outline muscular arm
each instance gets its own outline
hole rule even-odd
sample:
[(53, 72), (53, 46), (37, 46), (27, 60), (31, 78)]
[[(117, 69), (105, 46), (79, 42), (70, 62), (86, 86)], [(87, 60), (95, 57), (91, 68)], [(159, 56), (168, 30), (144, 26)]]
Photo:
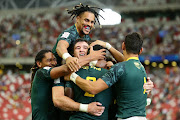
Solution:
[(55, 67), (51, 70), (50, 75), (52, 79), (56, 79), (60, 77), (64, 76), (70, 73), (71, 72), (67, 65), (61, 65), (63, 66)]
[(109, 50), (109, 51), (114, 58), (115, 58), (117, 62), (121, 62), (124, 61), (124, 57), (122, 53), (117, 50), (113, 47), (112, 46)]
[(60, 40), (57, 45), (56, 50), (59, 56), (62, 58), (62, 56), (64, 53), (68, 53), (67, 48), (69, 47), (69, 43), (68, 42), (64, 40)]
[[(113, 47), (111, 45), (111, 49), (110, 47), (109, 51), (116, 60), (117, 62), (121, 62), (124, 61), (124, 57), (122, 53), (117, 50)], [(98, 44), (104, 47), (105, 49), (106, 47), (106, 42), (99, 40), (94, 41), (96, 42), (91, 43), (90, 47), (91, 46), (95, 46), (94, 45)]]
[[(60, 40), (57, 45), (56, 50), (59, 56), (62, 58), (64, 53), (68, 53), (67, 47), (68, 48), (69, 47), (69, 43), (68, 42), (64, 40)], [(78, 59), (74, 57), (69, 57), (66, 59), (66, 63), (68, 67), (69, 67), (71, 71), (77, 71), (80, 67), (79, 62), (78, 64)]]
[(80, 103), (78, 103), (68, 97), (64, 96), (64, 87), (60, 86), (56, 86), (52, 88), (52, 96), (53, 102), (55, 106), (62, 109), (62, 110), (69, 111), (79, 111), (79, 109)]
[(95, 82), (86, 80), (82, 78), (79, 76), (76, 78), (76, 85), (77, 85), (83, 90), (87, 92), (92, 94), (96, 94), (108, 88), (109, 86), (100, 78), (96, 81)]
[[(96, 82), (88, 81), (84, 79), (79, 76), (76, 78), (76, 85), (77, 85), (83, 90), (92, 94), (97, 94), (102, 91), (108, 88), (109, 87), (100, 77)], [(151, 82), (150, 78), (147, 79), (150, 79), (146, 82), (148, 83), (145, 83), (143, 87), (144, 87), (145, 90), (146, 88), (146, 93), (148, 93), (152, 90), (154, 86), (152, 80)]]
[(105, 108), (103, 107), (101, 103), (97, 102), (93, 102), (88, 104), (88, 106), (87, 111), (83, 111), (85, 110), (81, 108), (82, 104), (76, 102), (68, 97), (64, 96), (64, 87), (62, 86), (54, 86), (52, 89), (52, 98), (54, 105), (55, 106), (63, 110), (68, 111), (76, 111), (89, 112), (87, 113), (97, 116), (103, 115), (101, 114), (103, 113)]

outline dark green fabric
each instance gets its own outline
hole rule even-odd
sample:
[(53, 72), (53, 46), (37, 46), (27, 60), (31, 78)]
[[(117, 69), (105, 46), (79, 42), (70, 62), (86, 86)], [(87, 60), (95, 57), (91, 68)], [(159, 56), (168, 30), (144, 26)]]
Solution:
[(145, 77), (145, 81), (147, 77), (146, 72), (143, 66), (140, 62), (139, 60), (131, 59), (130, 60), (123, 62), (117, 64), (112, 67), (102, 78), (106, 83), (109, 87), (113, 85), (113, 83), (115, 87), (114, 88), (116, 95), (117, 103), (118, 107), (117, 114), (116, 116), (120, 118), (127, 118), (133, 116), (146, 116), (145, 108), (146, 104), (147, 94), (145, 93), (144, 92), (143, 86)]
[[(104, 120), (108, 120), (108, 113), (109, 105), (111, 104), (112, 100), (112, 93), (111, 88), (105, 90), (94, 96), (87, 95), (89, 94), (85, 92), (81, 89), (75, 84), (72, 82), (71, 81), (71, 85), (67, 85), (68, 87), (72, 87), (74, 92), (74, 100), (80, 103), (88, 104), (89, 103), (94, 102), (98, 102), (102, 103), (103, 106), (105, 106), (105, 110), (103, 114), (100, 116), (99, 117), (91, 115), (87, 113), (79, 112), (74, 113), (70, 118), (70, 120), (80, 120), (78, 119), (85, 120), (100, 120), (98, 119)], [(99, 78), (104, 74), (108, 71), (107, 70), (102, 68), (92, 67), (86, 66), (88, 67), (81, 68), (77, 73), (78, 75), (87, 80), (95, 81)]]
[[(50, 78), (50, 72), (52, 68), (48, 67), (44, 67), (44, 68), (37, 70), (37, 71), (34, 78), (32, 87), (31, 96), (32, 115), (32, 119), (35, 120), (55, 120), (59, 119), (59, 114), (58, 116), (59, 109), (55, 107), (54, 106), (52, 99), (52, 88), (54, 84), (54, 80)], [(63, 86), (63, 83), (59, 84), (59, 86)]]

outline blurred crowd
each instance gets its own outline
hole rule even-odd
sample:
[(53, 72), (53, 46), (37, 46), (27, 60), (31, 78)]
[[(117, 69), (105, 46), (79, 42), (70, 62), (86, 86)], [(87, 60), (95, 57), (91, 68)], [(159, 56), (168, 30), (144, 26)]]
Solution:
[(149, 120), (179, 120), (180, 118), (180, 77), (180, 68), (178, 67), (167, 67), (164, 69), (152, 69), (146, 68), (146, 70), (148, 74), (151, 78), (154, 83), (155, 87), (154, 88), (149, 96), (152, 100), (152, 101), (151, 105), (147, 107), (147, 118), (149, 118)]
[[(0, 18), (0, 57), (12, 58), (21, 57), (33, 57), (39, 50), (44, 49), (52, 49), (56, 42), (58, 36), (61, 32), (69, 27), (74, 23), (66, 13), (66, 12), (60, 13), (42, 13), (31, 15), (20, 14), (14, 15), (9, 15)], [(144, 50), (143, 54), (154, 55), (180, 54), (180, 24), (165, 24), (161, 24), (164, 19), (167, 20), (167, 23), (170, 22), (167, 18), (154, 18), (155, 23), (151, 20), (153, 22), (146, 24), (146, 23), (139, 25), (138, 23), (148, 20), (141, 20), (136, 22), (136, 24), (131, 24), (130, 20), (123, 19), (121, 25), (109, 26), (104, 26), (103, 25), (101, 29), (97, 24), (95, 30), (92, 30), (91, 36), (93, 40), (98, 39), (110, 42), (113, 46), (119, 50), (121, 50), (121, 44), (127, 34), (135, 31), (141, 33), (144, 39)], [(179, 19), (179, 16), (176, 18)]]
[(29, 93), (30, 85), (30, 74), (28, 73), (19, 73), (18, 71), (14, 72), (11, 71), (13, 70), (8, 70), (8, 71), (1, 75), (0, 76), (0, 114), (0, 120), (25, 120), (26, 117), (31, 113), (31, 109)]

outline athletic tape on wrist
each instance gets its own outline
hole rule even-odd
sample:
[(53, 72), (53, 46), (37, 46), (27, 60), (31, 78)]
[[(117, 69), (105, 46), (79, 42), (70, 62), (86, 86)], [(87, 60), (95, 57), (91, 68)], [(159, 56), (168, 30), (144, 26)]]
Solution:
[(62, 57), (65, 61), (68, 57), (73, 57), (68, 53), (64, 53), (62, 56)]
[(74, 82), (76, 85), (76, 78), (79, 76), (75, 73), (72, 73), (70, 77), (70, 80)]
[(89, 66), (93, 66), (94, 67), (97, 63), (98, 61), (96, 59), (95, 61), (91, 61), (89, 64)]
[(88, 113), (88, 104), (80, 104), (79, 111)]
[(108, 50), (112, 47), (111, 46), (107, 41), (106, 43), (106, 47)]

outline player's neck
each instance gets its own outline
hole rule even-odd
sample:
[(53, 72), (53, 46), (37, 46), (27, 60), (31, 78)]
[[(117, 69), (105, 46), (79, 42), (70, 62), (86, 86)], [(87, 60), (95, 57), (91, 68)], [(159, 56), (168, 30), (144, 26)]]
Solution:
[(137, 54), (126, 54), (125, 56), (124, 54), (125, 61), (130, 58), (133, 57), (139, 57), (139, 55)]

